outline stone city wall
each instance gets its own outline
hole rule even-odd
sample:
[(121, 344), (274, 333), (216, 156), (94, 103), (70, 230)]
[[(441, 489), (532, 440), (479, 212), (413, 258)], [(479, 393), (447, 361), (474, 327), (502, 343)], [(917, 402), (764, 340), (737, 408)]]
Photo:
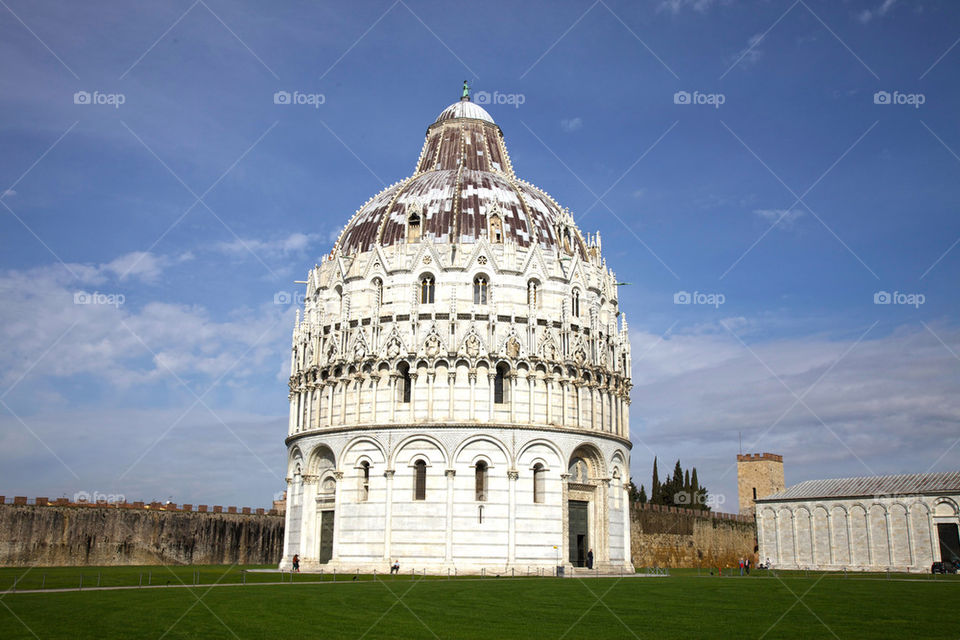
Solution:
[(134, 503), (122, 505), (71, 503), (65, 500), (51, 502), (41, 497), (29, 504), (26, 498), (14, 498), (14, 504), (0, 503), (0, 566), (70, 566), (95, 565), (186, 564), (277, 564), (281, 557), (284, 521), (282, 517), (267, 514), (262, 510), (228, 508), (226, 513), (219, 507), (194, 511), (191, 506)]
[(736, 567), (741, 558), (750, 558), (755, 564), (756, 526), (753, 518), (731, 514), (706, 512), (682, 508), (634, 503), (631, 508), (631, 547), (634, 567)]

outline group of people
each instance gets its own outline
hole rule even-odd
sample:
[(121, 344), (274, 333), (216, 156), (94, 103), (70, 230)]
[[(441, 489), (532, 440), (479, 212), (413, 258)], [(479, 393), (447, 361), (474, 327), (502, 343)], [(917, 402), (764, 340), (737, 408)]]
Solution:
[(749, 575), (751, 566), (751, 558), (740, 558), (739, 565), (740, 575), (743, 576), (744, 574)]

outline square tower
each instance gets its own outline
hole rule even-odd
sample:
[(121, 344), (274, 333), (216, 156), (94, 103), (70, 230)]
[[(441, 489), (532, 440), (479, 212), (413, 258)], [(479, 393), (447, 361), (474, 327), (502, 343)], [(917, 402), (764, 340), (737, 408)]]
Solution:
[(782, 455), (766, 453), (760, 454), (738, 454), (737, 459), (739, 508), (740, 514), (753, 514), (755, 510), (755, 500), (784, 490), (785, 486)]

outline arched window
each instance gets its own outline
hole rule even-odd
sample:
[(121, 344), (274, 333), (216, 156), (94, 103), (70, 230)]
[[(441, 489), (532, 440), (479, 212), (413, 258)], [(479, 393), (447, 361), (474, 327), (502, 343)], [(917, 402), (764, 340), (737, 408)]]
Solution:
[(505, 403), (507, 399), (507, 391), (506, 378), (509, 371), (508, 365), (504, 363), (497, 364), (496, 373), (494, 379), (494, 403), (499, 404)]
[(490, 236), (493, 243), (499, 244), (503, 242), (503, 232), (501, 218), (495, 214), (490, 219)]
[(432, 275), (427, 274), (421, 277), (420, 286), (420, 300), (421, 304), (433, 304), (435, 297), (435, 282)]
[(579, 317), (580, 313), (580, 295), (579, 290), (575, 289), (574, 288), (572, 296), (572, 313), (573, 317)]
[(419, 241), (421, 237), (421, 223), (420, 217), (417, 213), (413, 213), (408, 217), (407, 226), (407, 239), (408, 243), (411, 243)]
[(398, 401), (402, 403), (408, 403), (411, 401), (412, 381), (409, 364), (406, 362), (401, 362), (398, 366), (398, 371), (400, 375), (398, 379)]
[(539, 307), (539, 283), (535, 280), (530, 280), (528, 283), (528, 305), (534, 308)]
[(366, 502), (369, 498), (370, 465), (370, 463), (364, 460), (361, 464), (359, 501)]
[(474, 304), (481, 305), (486, 305), (488, 300), (488, 282), (485, 276), (480, 275), (474, 278), (473, 286)]
[(487, 482), (488, 470), (487, 463), (481, 460), (477, 462), (475, 469), (475, 497), (476, 501), (484, 502), (487, 498)]
[(374, 304), (377, 308), (382, 304), (383, 300), (383, 281), (379, 277), (374, 279), (372, 282), (373, 288)]
[(416, 461), (414, 465), (415, 476), (414, 487), (414, 500), (421, 501), (425, 500), (426, 486), (426, 465), (425, 461), (421, 459)]
[(533, 472), (533, 503), (544, 503), (544, 490), (545, 472), (543, 464), (539, 463), (534, 465)]

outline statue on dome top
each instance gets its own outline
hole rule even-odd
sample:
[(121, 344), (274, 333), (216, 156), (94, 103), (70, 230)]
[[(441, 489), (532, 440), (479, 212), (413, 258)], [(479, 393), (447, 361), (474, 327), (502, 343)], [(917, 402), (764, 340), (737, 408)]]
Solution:
[(464, 80), (461, 98), (461, 101), (469, 101), (470, 88), (467, 80)]

